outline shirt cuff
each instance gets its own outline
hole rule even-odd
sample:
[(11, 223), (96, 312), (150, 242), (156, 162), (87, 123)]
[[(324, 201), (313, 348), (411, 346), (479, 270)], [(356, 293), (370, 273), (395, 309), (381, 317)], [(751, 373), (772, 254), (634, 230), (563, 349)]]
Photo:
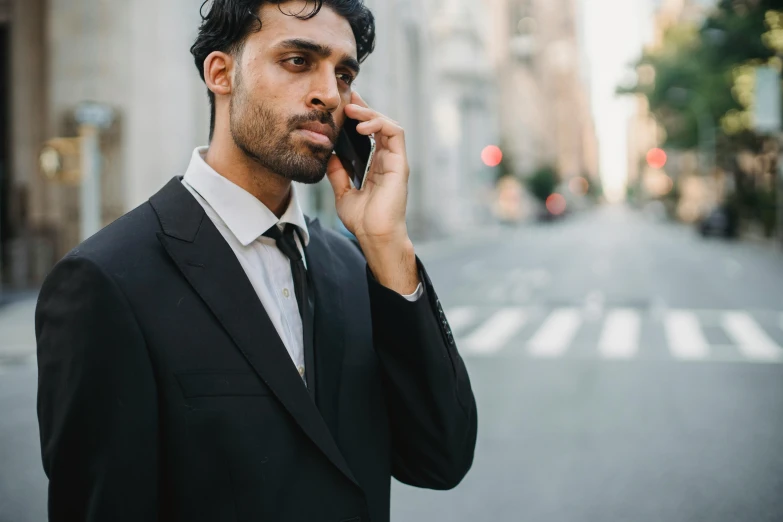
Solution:
[(410, 302), (414, 302), (418, 300), (423, 294), (423, 284), (420, 282), (417, 288), (413, 294), (405, 295), (401, 296), (403, 297)]

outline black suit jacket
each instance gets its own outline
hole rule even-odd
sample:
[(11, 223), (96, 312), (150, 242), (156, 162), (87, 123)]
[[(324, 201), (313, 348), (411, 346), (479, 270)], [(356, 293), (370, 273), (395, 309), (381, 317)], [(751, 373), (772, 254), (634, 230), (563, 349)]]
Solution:
[(49, 478), (49, 515), (51, 521), (132, 522), (389, 521), (390, 476), (410, 485), (436, 489), (456, 487), (472, 464), (477, 428), (476, 408), (468, 376), (429, 278), (420, 264), (426, 294), (414, 304), (376, 282), (359, 250), (350, 241), (312, 221), (307, 256), (316, 296), (315, 327), (315, 361), (317, 404), (311, 399), (283, 344), (233, 252), (193, 196), (176, 177), (149, 200), (77, 247), (55, 266), (41, 290), (36, 313), (39, 376), (38, 409), (44, 469)]

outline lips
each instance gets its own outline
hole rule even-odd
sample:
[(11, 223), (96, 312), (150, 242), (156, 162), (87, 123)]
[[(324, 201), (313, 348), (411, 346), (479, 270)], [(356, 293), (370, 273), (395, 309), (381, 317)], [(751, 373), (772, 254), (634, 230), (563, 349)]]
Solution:
[(316, 122), (311, 122), (305, 124), (298, 127), (299, 130), (308, 131), (325, 137), (333, 144), (335, 140), (334, 130), (329, 125), (323, 124)]

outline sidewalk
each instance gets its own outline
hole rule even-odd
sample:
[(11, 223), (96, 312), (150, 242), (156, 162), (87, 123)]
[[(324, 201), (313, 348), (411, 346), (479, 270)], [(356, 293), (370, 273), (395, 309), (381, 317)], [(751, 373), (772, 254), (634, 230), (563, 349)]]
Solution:
[(36, 297), (29, 297), (0, 307), (0, 364), (16, 364), (28, 362), (34, 356), (36, 349), (34, 326), (34, 314), (36, 303)]

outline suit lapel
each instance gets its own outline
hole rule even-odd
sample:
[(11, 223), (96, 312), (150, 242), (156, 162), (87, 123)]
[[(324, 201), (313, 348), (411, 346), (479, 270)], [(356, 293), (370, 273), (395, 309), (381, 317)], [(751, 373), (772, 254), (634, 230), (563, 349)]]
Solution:
[(342, 294), (338, 277), (346, 272), (337, 268), (343, 264), (334, 254), (326, 240), (320, 222), (316, 219), (307, 223), (310, 234), (310, 242), (306, 250), (308, 269), (315, 289), (314, 350), (316, 381), (316, 397), (319, 410), (334, 437), (337, 437), (339, 411), (338, 410), (339, 389), (344, 351), (344, 337), (343, 326), (346, 319), (343, 313)]
[[(309, 395), (270, 319), (232, 250), (196, 200), (182, 184), (179, 178), (174, 178), (157, 194), (149, 200), (158, 216), (163, 231), (157, 235), (161, 243), (187, 280), (210, 309), (250, 364), (302, 429), (331, 461), (339, 469), (358, 486), (321, 415)], [(322, 279), (324, 264), (316, 260), (315, 273), (320, 275), (314, 279)], [(322, 244), (310, 254), (314, 260), (323, 253)], [(321, 286), (327, 291), (335, 291), (327, 285), (316, 283), (316, 290)], [(329, 378), (325, 377), (328, 386)]]

